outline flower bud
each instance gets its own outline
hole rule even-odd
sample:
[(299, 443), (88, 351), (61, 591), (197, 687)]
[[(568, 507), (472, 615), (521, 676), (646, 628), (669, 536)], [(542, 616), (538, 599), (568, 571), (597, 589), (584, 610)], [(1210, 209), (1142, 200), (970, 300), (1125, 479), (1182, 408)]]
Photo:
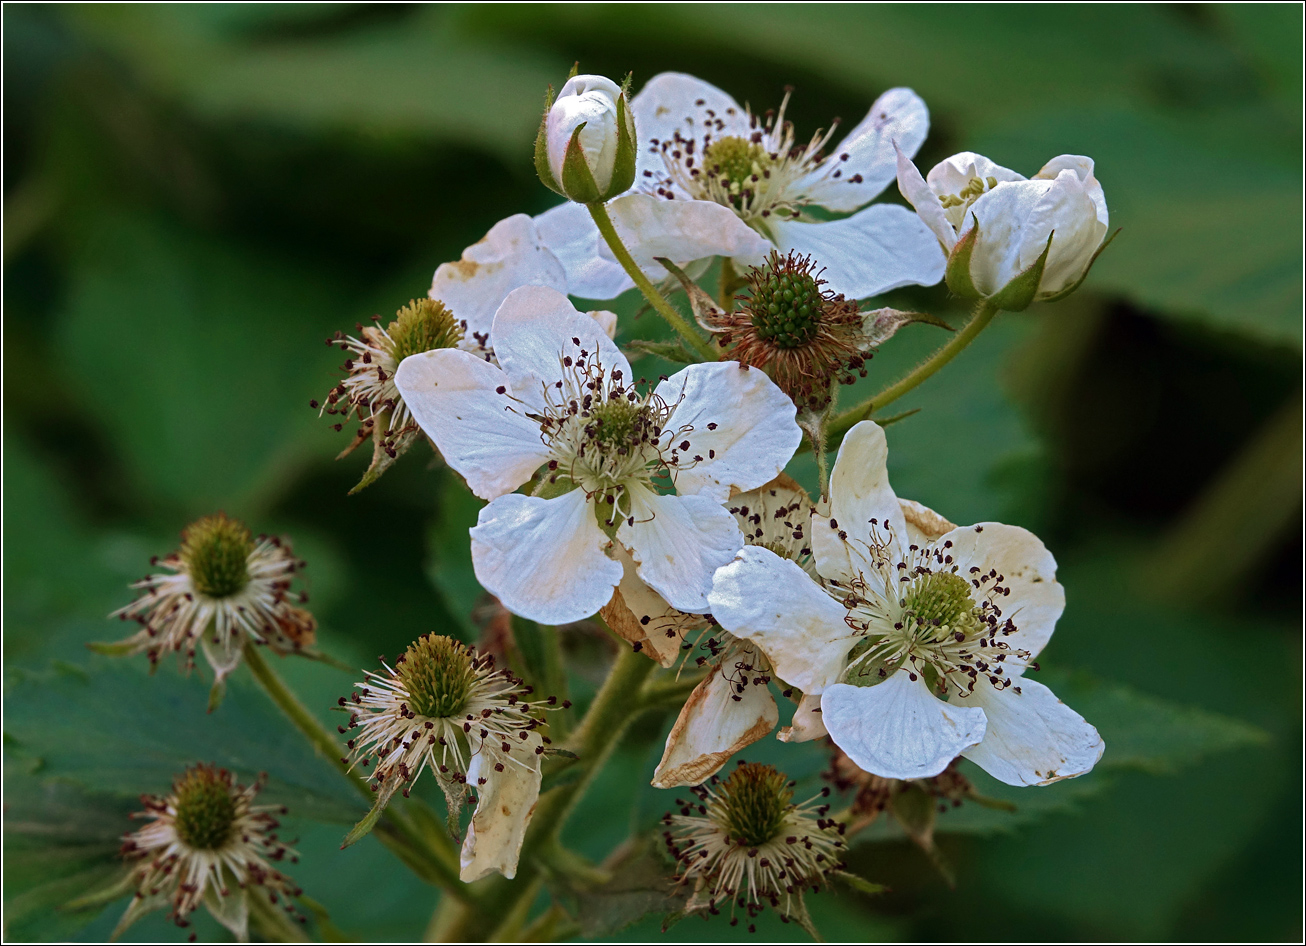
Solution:
[(1084, 156), (1062, 155), (1047, 163), (1031, 180), (970, 152), (954, 155), (934, 167), (924, 179), (906, 156), (898, 152), (898, 187), (949, 254), (946, 280), (951, 291), (966, 298), (984, 299), (1004, 310), (1021, 311), (1034, 301), (1047, 301), (1061, 297), (1076, 289), (1107, 242), (1108, 214), (1102, 187), (1095, 177), (1093, 160)]
[(556, 99), (549, 98), (536, 143), (536, 169), (546, 186), (576, 202), (589, 203), (608, 200), (628, 190), (634, 182), (636, 141), (634, 123), (623, 89), (606, 77), (591, 75), (575, 75), (569, 78)]

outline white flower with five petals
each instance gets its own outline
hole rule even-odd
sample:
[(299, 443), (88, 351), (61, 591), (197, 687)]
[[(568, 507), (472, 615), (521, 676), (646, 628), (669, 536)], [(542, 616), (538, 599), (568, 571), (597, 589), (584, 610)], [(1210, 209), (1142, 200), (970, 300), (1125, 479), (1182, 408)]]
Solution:
[(1009, 785), (1044, 784), (1089, 772), (1104, 750), (1097, 731), (1041, 684), (1022, 676), (1050, 638), (1064, 605), (1064, 590), (1055, 580), (1055, 561), (1039, 540), (1026, 530), (993, 522), (951, 529), (931, 542), (912, 528), (888, 483), (884, 432), (872, 422), (861, 422), (846, 436), (831, 476), (830, 509), (813, 515), (810, 539), (817, 574), (815, 578), (797, 564), (758, 546), (745, 546), (734, 561), (717, 572), (709, 599), (713, 616), (725, 629), (760, 646), (781, 679), (805, 692), (791, 738), (813, 738), (826, 732), (859, 767), (878, 776), (906, 779), (934, 776), (961, 754)]
[[(783, 118), (787, 96), (778, 113), (759, 117), (711, 84), (684, 73), (663, 73), (650, 80), (631, 103), (640, 145), (635, 189), (608, 206), (617, 230), (646, 274), (656, 279), (664, 274), (653, 257), (666, 256), (679, 263), (719, 254), (743, 265), (759, 265), (773, 248), (819, 259), (831, 291), (861, 299), (909, 284), (936, 284), (944, 274), (944, 259), (928, 229), (905, 208), (884, 204), (867, 206), (896, 176), (895, 146), (914, 155), (927, 135), (929, 120), (925, 103), (908, 88), (891, 89), (878, 98), (864, 119), (834, 149), (829, 147), (835, 127), (797, 146), (792, 125)], [(536, 218), (543, 238), (567, 268), (570, 293), (588, 298), (611, 298), (632, 285), (579, 205), (562, 205)], [(807, 208), (853, 214), (838, 220), (816, 220)]]
[[(471, 532), (473, 562), (478, 580), (511, 611), (544, 623), (557, 624), (588, 618), (608, 602), (622, 577), (622, 564), (608, 553), (613, 542), (631, 553), (640, 578), (681, 611), (705, 611), (713, 572), (731, 559), (743, 540), (733, 518), (723, 505), (732, 489), (747, 490), (772, 479), (791, 457), (801, 438), (792, 402), (761, 372), (730, 362), (691, 365), (642, 394), (634, 385), (629, 363), (594, 319), (577, 311), (561, 293), (544, 287), (522, 287), (509, 295), (495, 316), (490, 339), (498, 365), (454, 349), (435, 350), (410, 357), (400, 365), (396, 382), (416, 420), (476, 495), (489, 501)], [(532, 495), (512, 492), (534, 479)]]

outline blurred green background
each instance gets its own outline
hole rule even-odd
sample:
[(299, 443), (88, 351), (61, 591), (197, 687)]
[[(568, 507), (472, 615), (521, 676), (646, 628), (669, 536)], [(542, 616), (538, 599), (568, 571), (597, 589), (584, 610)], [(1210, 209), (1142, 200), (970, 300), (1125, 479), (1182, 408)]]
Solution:
[[(529, 154), (544, 89), (571, 67), (644, 81), (662, 70), (691, 71), (764, 110), (795, 85), (790, 114), (802, 136), (838, 115), (853, 123), (885, 87), (910, 84), (930, 103), (933, 125), (918, 164), (970, 149), (1027, 174), (1061, 152), (1093, 155), (1120, 236), (1074, 298), (1002, 318), (956, 363), (901, 403), (921, 411), (889, 429), (894, 488), (960, 522), (994, 518), (1034, 528), (1058, 557), (1069, 606), (1043, 663), (1058, 693), (1103, 730), (1108, 753), (1091, 776), (1013, 794), (1014, 816), (970, 807), (939, 817), (939, 849), (955, 871), (955, 888), (890, 824), (852, 852), (853, 869), (893, 890), (873, 900), (846, 891), (812, 900), (828, 939), (1301, 939), (1301, 909), (1301, 9), (1298, 5), (1024, 6), (66, 6), (4, 5), (4, 397), (5, 935), (11, 939), (104, 938), (125, 905), (77, 915), (55, 908), (115, 875), (114, 848), (139, 791), (162, 792), (181, 765), (204, 758), (271, 777), (268, 794), (289, 800), (303, 858), (294, 875), (331, 916), (314, 915), (316, 937), (420, 938), (438, 897), (371, 839), (343, 853), (335, 849), (357, 803), (239, 672), (219, 713), (203, 715), (205, 679), (90, 656), (83, 643), (120, 636), (104, 618), (190, 519), (222, 507), (261, 531), (290, 533), (304, 558), (323, 648), (361, 667), (432, 629), (475, 638), (477, 598), (464, 532), (477, 507), (420, 445), (362, 495), (347, 498), (368, 452), (333, 463), (345, 441), (309, 408), (339, 377), (325, 336), (425, 293), (433, 270), (511, 212), (541, 212), (556, 200), (534, 179)], [(644, 717), (567, 834), (582, 852), (599, 857), (671, 804), (646, 784), (671, 719)], [(884, 385), (940, 341), (919, 325), (903, 332), (870, 365), (869, 389)], [(322, 664), (283, 660), (282, 670), (322, 714), (352, 679)], [(568, 635), (574, 693), (592, 692), (607, 652), (582, 630)], [(776, 762), (813, 786), (825, 753), (766, 741), (745, 756)], [(937, 287), (893, 294), (888, 302), (959, 316)], [(672, 939), (739, 938), (720, 920), (673, 927)], [(591, 916), (592, 938), (656, 936), (656, 918), (618, 932)], [(623, 298), (623, 338), (659, 333)], [(132, 934), (171, 941), (185, 935), (156, 915)], [(765, 937), (800, 933), (772, 922)], [(203, 918), (201, 938), (223, 932)]]

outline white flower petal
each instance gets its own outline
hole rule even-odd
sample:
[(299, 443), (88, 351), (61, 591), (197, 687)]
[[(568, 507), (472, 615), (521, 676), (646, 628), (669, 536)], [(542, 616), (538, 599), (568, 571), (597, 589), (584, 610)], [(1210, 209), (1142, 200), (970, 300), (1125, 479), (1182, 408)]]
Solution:
[[(886, 441), (883, 429), (870, 420), (855, 425), (844, 438), (831, 474), (829, 513), (817, 512), (812, 515), (811, 545), (819, 573), (826, 578), (841, 581), (874, 571), (875, 556), (871, 549), (874, 543), (883, 548), (894, 564), (901, 559), (900, 546), (908, 531), (901, 508), (888, 482)], [(872, 534), (879, 542), (872, 543)]]
[(916, 501), (899, 497), (898, 501), (906, 522), (908, 545), (914, 544), (921, 547), (931, 545), (946, 533), (957, 528), (956, 524), (949, 521), (933, 510)]
[[(1053, 185), (1046, 181), (1016, 181), (999, 185), (980, 196), (968, 210), (962, 232), (968, 231), (976, 220), (980, 228), (980, 237), (972, 250), (970, 273), (976, 288), (985, 295), (997, 292), (1036, 260), (1047, 240), (1049, 228), (1035, 233), (1029, 222), (1039, 204)], [(1022, 262), (1033, 245), (1038, 245), (1038, 250), (1028, 262)]]
[(971, 695), (959, 703), (981, 708), (987, 717), (987, 731), (981, 743), (962, 753), (997, 779), (1011, 785), (1042, 785), (1086, 774), (1103, 755), (1104, 742), (1096, 729), (1057, 698), (1048, 687), (1023, 677), (1016, 686), (998, 690), (982, 680)]
[[(664, 257), (683, 267), (690, 262), (712, 256), (731, 257), (746, 265), (760, 265), (772, 249), (770, 242), (747, 225), (730, 209), (710, 201), (694, 200), (667, 200), (632, 192), (613, 201), (607, 206), (615, 228), (636, 263), (651, 280), (660, 281), (668, 276), (667, 270), (655, 260)], [(615, 259), (605, 241), (598, 249), (605, 259)]]
[(1104, 228), (1109, 226), (1109, 217), (1103, 189), (1094, 174), (1095, 165), (1093, 159), (1086, 156), (1072, 155), (1060, 155), (1050, 161), (1035, 175), (1033, 179), (1054, 179), (1064, 170), (1073, 170), (1083, 185), (1086, 193), (1094, 203), (1098, 218)]
[(946, 260), (936, 235), (918, 215), (898, 205), (875, 204), (845, 219), (816, 223), (777, 220), (769, 225), (781, 253), (792, 251), (811, 256), (825, 269), (826, 288), (852, 299), (862, 299), (908, 285), (933, 285), (944, 277)]
[[(834, 211), (853, 211), (872, 200), (895, 178), (897, 166), (895, 146), (908, 157), (914, 156), (927, 136), (929, 128), (929, 113), (924, 101), (910, 88), (893, 88), (877, 98), (866, 116), (832, 151), (824, 166), (811, 172), (797, 189), (817, 204)], [(838, 179), (829, 174), (832, 166), (840, 172)], [(855, 175), (860, 175), (861, 182), (852, 181)]]
[(984, 739), (986, 723), (983, 709), (953, 706), (933, 696), (920, 675), (901, 668), (882, 683), (867, 688), (838, 684), (828, 687), (822, 695), (823, 720), (834, 742), (863, 770), (887, 778), (909, 779), (937, 776), (955, 757)]
[[(460, 852), (460, 880), (470, 883), (496, 871), (510, 880), (514, 877), (526, 829), (537, 802), (541, 785), (540, 757), (533, 750), (540, 737), (533, 733), (520, 747), (515, 746), (512, 759), (484, 749), (471, 758), (467, 774), (468, 783), (477, 786), (478, 802)], [(494, 767), (496, 762), (503, 763), (504, 771), (499, 773)], [(487, 779), (484, 785), (477, 785), (481, 778)]]
[[(665, 176), (665, 165), (661, 157), (661, 142), (674, 140), (676, 132), (689, 139), (700, 139), (706, 122), (712, 122), (713, 137), (750, 134), (746, 112), (731, 96), (713, 85), (688, 74), (668, 72), (655, 75), (630, 102), (639, 142), (636, 184), (646, 181), (643, 170), (651, 170), (658, 176)], [(715, 121), (720, 121), (723, 125), (718, 129)]]
[(603, 257), (598, 250), (603, 239), (584, 205), (568, 201), (537, 216), (534, 220), (540, 240), (553, 253), (565, 270), (567, 293), (581, 298), (602, 300), (611, 299), (634, 287), (634, 283), (616, 260)]
[(796, 709), (790, 725), (781, 729), (777, 736), (781, 742), (804, 742), (824, 737), (829, 734), (822, 719), (820, 694), (804, 694)]
[(936, 194), (956, 195), (973, 180), (977, 178), (986, 182), (991, 177), (996, 183), (1015, 182), (1027, 180), (1023, 175), (997, 164), (983, 155), (972, 152), (960, 152), (945, 159), (932, 168), (925, 179)]
[(795, 563), (759, 546), (744, 546), (732, 562), (717, 570), (708, 602), (713, 616), (724, 629), (757, 645), (772, 664), (778, 677), (808, 694), (818, 694), (837, 679), (844, 667), (846, 656), (860, 637), (844, 622), (848, 612)]
[(1023, 269), (1033, 265), (1045, 249), (1048, 234), (1054, 234), (1039, 286), (1040, 293), (1052, 294), (1078, 281), (1107, 232), (1107, 224), (1099, 218), (1099, 209), (1074, 169), (1066, 168), (1059, 173), (1051, 186), (1034, 207), (1024, 226), (1019, 264)]
[[(548, 450), (540, 441), (539, 424), (524, 417), (511, 399), (512, 389), (503, 370), (474, 355), (459, 350), (445, 349), (425, 352), (405, 358), (396, 372), (395, 383), (422, 430), (431, 438), (449, 465), (466, 479), (474, 494), (489, 501), (521, 486), (548, 458)], [(496, 393), (499, 387), (506, 389), (503, 395)]]
[(515, 395), (533, 404), (541, 405), (542, 389), (564, 377), (563, 357), (576, 359), (582, 350), (589, 352), (591, 364), (596, 351), (605, 369), (620, 370), (627, 381), (632, 378), (629, 363), (599, 323), (589, 315), (579, 312), (560, 291), (544, 287), (522, 287), (509, 294), (496, 314), (491, 334), (491, 342), (497, 359), (510, 380)]
[[(623, 569), (621, 582), (611, 601), (601, 610), (602, 617), (612, 631), (633, 644), (639, 644), (642, 650), (664, 667), (671, 667), (679, 656), (682, 639), (681, 629), (684, 623), (683, 612), (673, 608), (638, 576), (636, 563), (624, 546), (615, 542), (611, 556), (621, 562)], [(705, 618), (699, 626), (706, 626)]]
[(957, 233), (944, 210), (938, 196), (922, 176), (908, 156), (900, 151), (896, 153), (897, 166), (897, 179), (900, 192), (913, 207), (919, 217), (947, 251), (951, 252), (957, 241)]
[[(952, 542), (951, 551), (960, 576), (969, 577), (971, 567), (977, 567), (982, 574), (994, 569), (1003, 577), (1003, 586), (1011, 589), (1010, 595), (996, 599), (1002, 618), (1012, 620), (1018, 630), (1001, 639), (1012, 648), (1028, 651), (1032, 661), (1047, 644), (1064, 609), (1065, 601), (1064, 588), (1056, 580), (1056, 561), (1038, 537), (1023, 528), (997, 523), (987, 522), (953, 529), (934, 544)], [(1025, 660), (1008, 654), (1006, 665), (1014, 669), (1023, 667)]]
[(778, 708), (766, 685), (745, 684), (741, 693), (722, 670), (723, 666), (731, 666), (740, 659), (733, 647), (724, 664), (716, 666), (690, 695), (668, 737), (663, 755), (654, 773), (652, 785), (658, 788), (697, 785), (719, 771), (731, 756), (770, 733), (779, 721)]
[(583, 490), (577, 489), (549, 500), (512, 493), (498, 498), (481, 510), (477, 526), (470, 530), (472, 557), (477, 580), (513, 613), (546, 624), (564, 624), (589, 618), (608, 602), (622, 575), (621, 565), (603, 553), (608, 540), (599, 527)]
[(742, 535), (733, 516), (718, 502), (703, 496), (659, 495), (638, 484), (628, 490), (631, 521), (623, 522), (617, 532), (618, 541), (629, 549), (637, 563), (638, 576), (674, 607), (683, 611), (700, 613), (708, 611), (707, 595), (712, 586), (712, 577), (717, 568), (729, 562), (742, 544)]
[(598, 322), (606, 335), (611, 339), (615, 340), (619, 325), (619, 319), (616, 313), (609, 310), (590, 310), (585, 313)]
[(663, 446), (676, 452), (678, 459), (675, 481), (678, 494), (703, 494), (723, 503), (729, 497), (731, 487), (746, 491), (766, 484), (784, 468), (801, 442), (801, 431), (795, 420), (796, 406), (763, 372), (731, 361), (690, 365), (658, 384), (654, 394), (674, 408), (662, 437)]
[(481, 240), (465, 249), (459, 261), (441, 264), (435, 272), (429, 296), (444, 303), (457, 319), (466, 321), (468, 334), (488, 335), (496, 310), (511, 290), (526, 285), (541, 285), (564, 291), (567, 287), (566, 272), (562, 264), (542, 242), (531, 218), (524, 214), (516, 214), (496, 223)]

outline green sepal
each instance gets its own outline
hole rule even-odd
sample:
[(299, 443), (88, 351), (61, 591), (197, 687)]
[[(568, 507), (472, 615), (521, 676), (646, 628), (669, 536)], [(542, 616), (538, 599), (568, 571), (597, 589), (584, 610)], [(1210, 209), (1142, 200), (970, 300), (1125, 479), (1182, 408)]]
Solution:
[(579, 65), (578, 61), (574, 61), (572, 66), (567, 76), (568, 81), (569, 80), (577, 75), (579, 70)]
[(135, 890), (137, 886), (136, 880), (129, 870), (117, 880), (105, 887), (74, 899), (62, 905), (59, 909), (66, 912), (78, 912), (100, 908)]
[(974, 224), (958, 241), (949, 255), (945, 275), (945, 282), (949, 290), (958, 297), (970, 300), (978, 300), (983, 296), (975, 286), (971, 277), (971, 257), (979, 235), (978, 219), (973, 216)]
[(1055, 229), (1050, 235), (1043, 251), (1033, 264), (988, 298), (988, 303), (1001, 310), (1019, 312), (1027, 308), (1035, 300), (1055, 233)]
[(129, 640), (117, 642), (87, 642), (85, 646), (94, 653), (112, 657), (129, 656), (136, 652), (136, 645)]
[(603, 202), (601, 196), (579, 140), (579, 136), (587, 123), (582, 121), (574, 130), (565, 150), (562, 167), (562, 183), (563, 193), (572, 201), (586, 204)]
[(343, 839), (341, 849), (348, 847), (360, 840), (371, 832), (381, 817), (391, 798), (403, 780), (391, 776), (378, 790), (376, 800), (372, 808)]
[(1087, 277), (1098, 257), (1119, 234), (1122, 228), (1118, 228), (1114, 233), (1107, 237), (1094, 253), (1080, 278), (1076, 282), (1054, 294), (1038, 301), (1044, 302), (1055, 302), (1065, 297), (1079, 288)]
[(627, 350), (653, 355), (678, 364), (689, 364), (698, 363), (698, 357), (687, 350), (680, 340), (660, 341), (641, 339), (635, 339), (628, 342), (625, 346)]
[(602, 199), (607, 201), (629, 190), (634, 184), (636, 172), (637, 139), (633, 116), (628, 107), (625, 92), (617, 99), (617, 122), (618, 130), (617, 147), (611, 180), (608, 188)]
[(667, 257), (655, 257), (655, 261), (661, 264), (677, 280), (689, 299), (695, 319), (701, 327), (710, 332), (715, 333), (723, 330), (717, 322), (725, 313), (713, 298), (700, 287), (679, 267)]
[(891, 889), (886, 885), (870, 882), (859, 876), (846, 871), (839, 870), (832, 872), (832, 876), (836, 877), (858, 892), (869, 895), (879, 895), (887, 892)]
[(562, 196), (566, 196), (553, 174), (548, 161), (547, 134), (547, 123), (555, 97), (554, 88), (549, 84), (546, 93), (544, 109), (534, 146), (534, 162), (538, 177), (545, 186)]
[(213, 684), (210, 690), (207, 705), (207, 712), (212, 713), (220, 706), (225, 696), (226, 690), (225, 676), (216, 676)]

